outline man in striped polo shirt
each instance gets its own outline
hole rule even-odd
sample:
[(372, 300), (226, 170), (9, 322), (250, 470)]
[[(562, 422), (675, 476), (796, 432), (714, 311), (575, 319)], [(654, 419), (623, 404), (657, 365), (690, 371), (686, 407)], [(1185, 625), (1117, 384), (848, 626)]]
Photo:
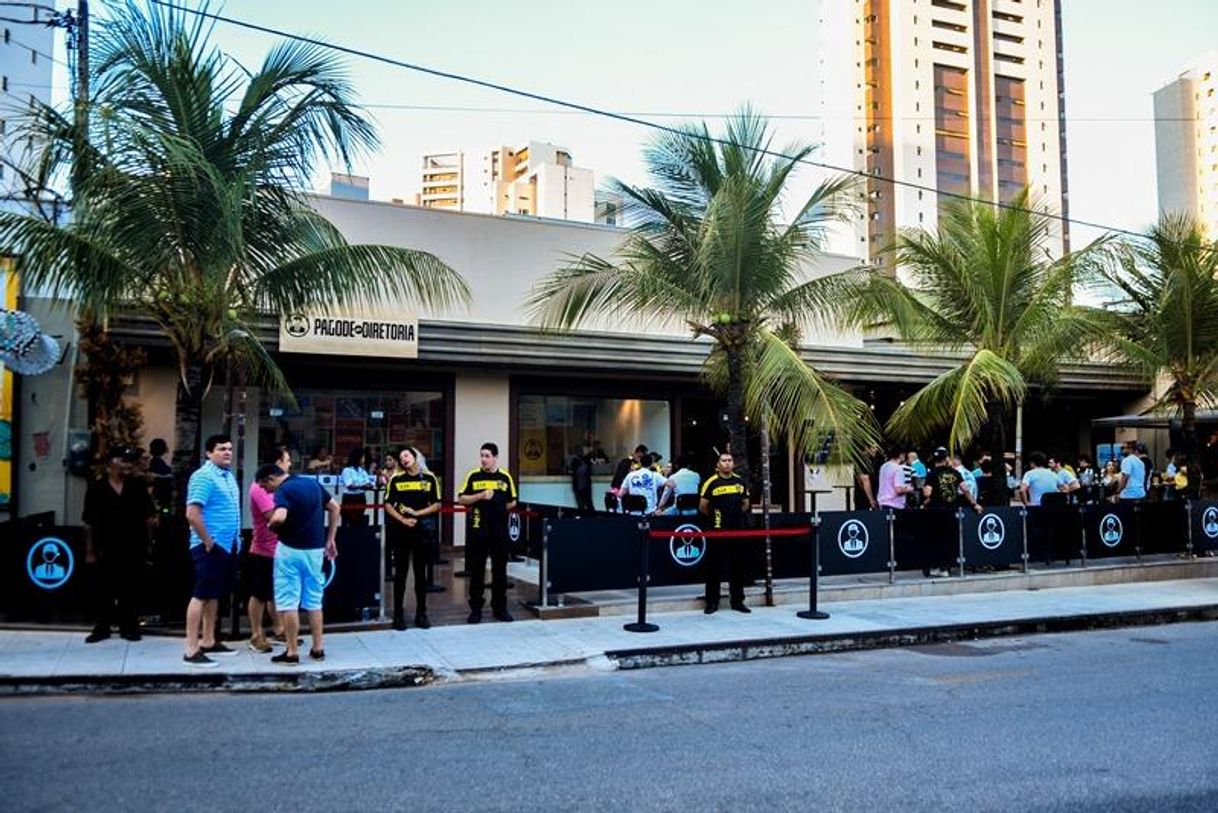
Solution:
[(219, 599), (230, 587), (240, 530), (240, 501), (239, 488), (231, 468), (234, 447), (229, 436), (221, 434), (208, 437), (205, 446), (207, 460), (189, 479), (186, 514), (190, 529), (190, 551), (195, 569), (195, 583), (187, 610), (185, 662), (190, 666), (209, 667), (217, 665), (208, 654), (230, 655), (236, 652), (216, 640), (215, 635)]

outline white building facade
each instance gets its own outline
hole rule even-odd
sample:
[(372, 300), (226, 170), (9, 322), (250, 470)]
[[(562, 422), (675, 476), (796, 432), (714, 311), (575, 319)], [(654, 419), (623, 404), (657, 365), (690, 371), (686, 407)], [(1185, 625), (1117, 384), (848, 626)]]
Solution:
[(1211, 52), (1153, 94), (1154, 105), (1158, 203), (1160, 212), (1188, 212), (1202, 223), (1211, 239), (1218, 238), (1218, 52)]

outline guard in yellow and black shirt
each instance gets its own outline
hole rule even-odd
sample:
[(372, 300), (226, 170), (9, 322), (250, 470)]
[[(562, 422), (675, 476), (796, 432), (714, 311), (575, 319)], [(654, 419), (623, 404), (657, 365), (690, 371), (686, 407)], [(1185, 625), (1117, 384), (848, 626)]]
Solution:
[(480, 447), (480, 467), (470, 472), (457, 496), (458, 502), (468, 508), (466, 530), (466, 570), (470, 577), (469, 592), (470, 613), (468, 623), (480, 623), (482, 616), (486, 562), (490, 556), (492, 571), (492, 595), (491, 604), (493, 616), (500, 621), (513, 621), (507, 609), (506, 594), (506, 567), (509, 553), (508, 534), (508, 512), (516, 506), (518, 494), (515, 483), (510, 474), (497, 466), (498, 446), (489, 442)]
[[(709, 518), (711, 530), (734, 530), (743, 528), (750, 505), (747, 487), (744, 480), (733, 472), (734, 460), (730, 451), (719, 455), (716, 473), (703, 483), (700, 494), (700, 511)], [(745, 547), (751, 541), (742, 539), (707, 539), (705, 559), (706, 576), (705, 613), (710, 615), (718, 609), (723, 568), (728, 568), (729, 594), (732, 609), (745, 613), (751, 612), (744, 603), (744, 579)]]
[(423, 629), (431, 627), (426, 610), (427, 583), (425, 573), (431, 548), (431, 536), (435, 515), (441, 507), (441, 495), (438, 477), (420, 469), (418, 451), (408, 446), (398, 454), (402, 470), (387, 481), (385, 494), (386, 518), (386, 540), (392, 557), (394, 593), (393, 600), (393, 629), (406, 630), (403, 607), (405, 583), (411, 559), (415, 570), (414, 582), (416, 601), (415, 625)]

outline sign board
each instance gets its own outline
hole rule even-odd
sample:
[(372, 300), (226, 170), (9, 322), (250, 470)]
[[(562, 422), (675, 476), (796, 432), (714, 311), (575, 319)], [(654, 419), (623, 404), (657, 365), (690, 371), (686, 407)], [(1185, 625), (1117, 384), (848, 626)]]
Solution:
[(822, 575), (853, 574), (887, 571), (891, 552), (890, 548), (891, 542), (888, 511), (855, 511), (851, 512), (820, 512), (819, 517), (818, 540)]
[(1203, 501), (1191, 503), (1191, 507), (1193, 525), (1192, 538), (1194, 552), (1201, 552), (1218, 550), (1218, 501)]
[(285, 314), (281, 317), (279, 333), (279, 348), (281, 352), (378, 357), (377, 358), (418, 358), (418, 321), (416, 316), (386, 305), (361, 305), (347, 308), (336, 308), (304, 313)]
[(1011, 507), (987, 508), (981, 515), (967, 510), (962, 519), (964, 557), (968, 565), (1013, 565), (1022, 563), (1024, 548), (1024, 534), (1023, 509)]
[(1131, 556), (1137, 551), (1139, 523), (1136, 514), (1137, 506), (1126, 504), (1103, 504), (1096, 506), (1088, 506), (1083, 513), (1088, 558)]

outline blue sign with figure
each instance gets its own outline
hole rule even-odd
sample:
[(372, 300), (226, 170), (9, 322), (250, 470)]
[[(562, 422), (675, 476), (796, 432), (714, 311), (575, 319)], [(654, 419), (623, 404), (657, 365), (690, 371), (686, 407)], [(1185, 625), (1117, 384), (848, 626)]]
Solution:
[(33, 543), (28, 553), (26, 561), (27, 575), (36, 587), (50, 591), (58, 589), (68, 582), (74, 572), (74, 557), (68, 543), (57, 537), (43, 537)]

